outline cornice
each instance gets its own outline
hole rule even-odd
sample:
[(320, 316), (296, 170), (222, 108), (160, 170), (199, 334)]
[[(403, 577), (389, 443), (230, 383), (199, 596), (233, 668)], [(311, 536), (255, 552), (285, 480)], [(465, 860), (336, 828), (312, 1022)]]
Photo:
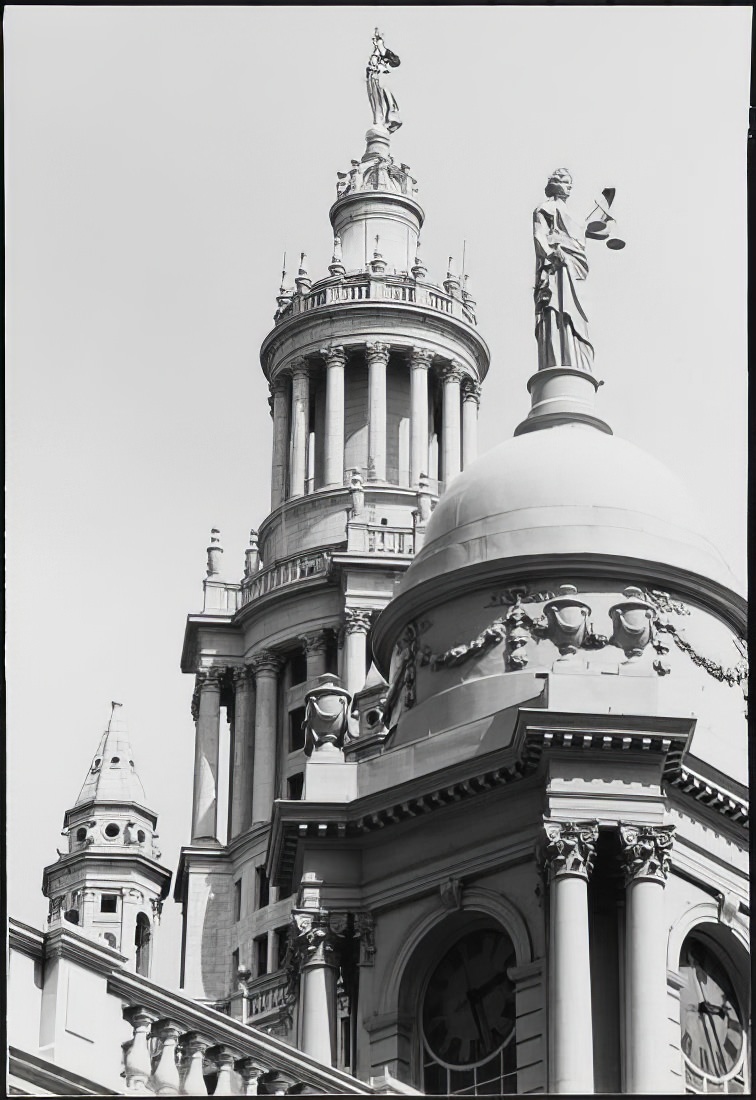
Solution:
[[(382, 613), (374, 629), (374, 652), (378, 669), (386, 678), (395, 641), (408, 622), (420, 618), (431, 610), (475, 589), (493, 584), (501, 587), (536, 578), (539, 583), (566, 575), (576, 579), (600, 579), (649, 582), (669, 588), (678, 595), (692, 600), (721, 619), (743, 637), (747, 629), (747, 604), (743, 597), (720, 583), (671, 565), (629, 557), (585, 553), (575, 554), (524, 555), (504, 559), (498, 558), (460, 567), (429, 578), (404, 592), (400, 591)], [(426, 542), (422, 554), (433, 544)]]
[(89, 875), (96, 873), (96, 868), (100, 865), (116, 876), (124, 874), (123, 870), (115, 871), (116, 867), (137, 867), (145, 878), (154, 882), (158, 886), (161, 899), (167, 897), (170, 890), (172, 871), (155, 860), (128, 849), (106, 849), (104, 844), (95, 849), (88, 847), (69, 853), (54, 863), (47, 865), (43, 870), (43, 879), (42, 892), (47, 897), (50, 880), (62, 871), (68, 871), (86, 867)]
[[(195, 845), (183, 846), (180, 851), (174, 886), (173, 897), (175, 901), (183, 903), (184, 897), (185, 876), (190, 868), (212, 872), (221, 870), (231, 874), (229, 850), (218, 842), (217, 846), (207, 846)], [(229, 864), (226, 868), (218, 865)]]
[(37, 929), (13, 918), (9, 918), (8, 940), (10, 949), (16, 950), (33, 958), (41, 960), (44, 956), (44, 933)]
[[(376, 328), (385, 324), (385, 318), (392, 315), (399, 320), (398, 326), (388, 322), (392, 346), (398, 346), (402, 321), (410, 324), (419, 322), (425, 329), (435, 329), (447, 339), (450, 330), (462, 345), (467, 345), (475, 360), (480, 381), (486, 377), (490, 363), (491, 353), (487, 343), (475, 327), (461, 319), (431, 307), (388, 299), (370, 298), (358, 301), (334, 302), (326, 306), (297, 314), (282, 321), (265, 337), (260, 350), (260, 362), (266, 379), (270, 382), (269, 360), (277, 345), (291, 339), (292, 344), (302, 345), (303, 341), (292, 337), (300, 330), (310, 328), (317, 329), (324, 320), (342, 319), (374, 315)], [(338, 335), (339, 342), (351, 348), (371, 337), (372, 333), (358, 334), (353, 330), (348, 335)], [(406, 344), (408, 348), (417, 343), (417, 336), (409, 335)], [(323, 338), (319, 337), (315, 342), (320, 346)]]
[(126, 956), (100, 943), (89, 939), (82, 934), (72, 931), (70, 927), (57, 926), (44, 934), (44, 949), (45, 959), (59, 958), (79, 964), (91, 971), (108, 976), (127, 962)]
[(130, 814), (137, 813), (149, 820), (153, 827), (157, 824), (158, 814), (136, 802), (124, 800), (114, 800), (92, 799), (85, 802), (79, 803), (64, 812), (64, 826), (67, 827), (72, 819), (81, 816), (89, 817), (95, 812), (102, 810), (110, 812), (124, 811)]

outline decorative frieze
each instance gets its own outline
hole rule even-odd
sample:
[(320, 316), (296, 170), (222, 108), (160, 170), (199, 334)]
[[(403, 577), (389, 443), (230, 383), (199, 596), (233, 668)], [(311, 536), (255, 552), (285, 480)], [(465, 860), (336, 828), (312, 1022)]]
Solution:
[(547, 840), (544, 852), (545, 864), (552, 879), (564, 875), (576, 875), (588, 879), (595, 860), (598, 835), (598, 821), (577, 822), (573, 821), (561, 822), (546, 820), (544, 824)]
[(665, 883), (671, 864), (671, 853), (673, 842), (674, 826), (659, 827), (642, 825), (620, 824), (619, 831), (626, 884), (634, 881), (647, 880)]

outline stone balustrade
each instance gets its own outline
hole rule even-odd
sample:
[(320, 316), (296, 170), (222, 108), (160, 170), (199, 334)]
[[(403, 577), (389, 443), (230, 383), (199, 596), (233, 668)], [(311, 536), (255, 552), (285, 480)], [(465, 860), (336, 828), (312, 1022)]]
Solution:
[(472, 326), (478, 325), (475, 316), (460, 297), (454, 296), (431, 284), (421, 283), (407, 276), (397, 275), (376, 278), (365, 272), (338, 280), (330, 279), (315, 283), (307, 293), (295, 295), (276, 315), (275, 321), (277, 325), (297, 315), (337, 304), (364, 301), (389, 301), (425, 307), (453, 316)]
[(284, 970), (279, 970), (248, 983), (246, 991), (246, 1016), (247, 1022), (253, 1022), (259, 1018), (268, 1016), (286, 1005), (289, 979), (288, 973)]
[(323, 1065), (277, 1039), (209, 1008), (129, 974), (119, 972), (108, 981), (108, 993), (119, 996), (125, 1004), (123, 1015), (133, 1029), (133, 1038), (122, 1045), (125, 1093), (143, 1095), (208, 1095), (371, 1094), (377, 1090), (343, 1072)]
[(245, 606), (254, 600), (274, 590), (308, 578), (327, 575), (330, 565), (330, 554), (326, 551), (315, 552), (302, 554), (280, 561), (269, 567), (260, 571), (242, 585), (241, 606)]
[(414, 553), (414, 531), (403, 527), (393, 526), (368, 524), (367, 528), (368, 546), (368, 553), (379, 553), (405, 555), (411, 557)]

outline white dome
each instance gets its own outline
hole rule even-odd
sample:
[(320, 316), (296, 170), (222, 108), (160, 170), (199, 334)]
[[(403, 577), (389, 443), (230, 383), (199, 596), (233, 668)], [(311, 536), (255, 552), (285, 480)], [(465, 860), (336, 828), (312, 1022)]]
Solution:
[(442, 497), (429, 522), (425, 542), (402, 581), (399, 596), (433, 578), (479, 563), (565, 554), (591, 554), (659, 564), (702, 576), (738, 593), (741, 589), (721, 555), (701, 531), (696, 504), (683, 484), (665, 466), (633, 444), (583, 424), (571, 423), (518, 435), (488, 452), (456, 479)]

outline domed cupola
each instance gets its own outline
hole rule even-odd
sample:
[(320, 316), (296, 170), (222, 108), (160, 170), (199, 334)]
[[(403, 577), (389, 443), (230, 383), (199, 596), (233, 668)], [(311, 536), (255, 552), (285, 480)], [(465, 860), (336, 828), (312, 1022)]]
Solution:
[(74, 806), (65, 813), (63, 834), (68, 840), (68, 851), (58, 851), (58, 861), (44, 869), (43, 892), (50, 900), (49, 925), (64, 921), (125, 955), (136, 971), (149, 976), (152, 934), (170, 885), (171, 872), (158, 862), (161, 854), (157, 846), (157, 815), (147, 807), (143, 786), (136, 770), (130, 740), (119, 703), (112, 703), (111, 716)]
[[(716, 759), (718, 719), (743, 725), (745, 673), (745, 603), (725, 560), (701, 530), (696, 503), (676, 477), (654, 458), (614, 434), (593, 408), (597, 383), (579, 293), (587, 271), (585, 239), (593, 234), (564, 215), (565, 197), (545, 203), (535, 211), (537, 371), (528, 384), (533, 406), (513, 437), (476, 461), (447, 489), (428, 522), (422, 546), (374, 628), (376, 665), (390, 680), (386, 723), (400, 743), (459, 723), (481, 721), (509, 705), (546, 706), (556, 698), (555, 673), (579, 676), (596, 709), (619, 707), (605, 696), (610, 676), (634, 680), (635, 688), (621, 691), (626, 706), (657, 713), (662, 695), (670, 712), (698, 715), (697, 751)], [(744, 763), (745, 736), (730, 739), (728, 753)]]

